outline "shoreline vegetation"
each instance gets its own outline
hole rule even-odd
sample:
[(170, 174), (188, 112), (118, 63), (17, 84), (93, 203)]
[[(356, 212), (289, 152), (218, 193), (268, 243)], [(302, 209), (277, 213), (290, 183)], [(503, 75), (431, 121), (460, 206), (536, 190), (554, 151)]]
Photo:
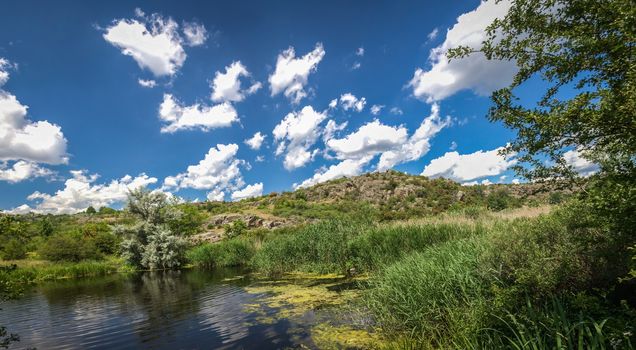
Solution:
[[(557, 345), (628, 348), (634, 347), (633, 325), (634, 311), (621, 296), (633, 286), (631, 281), (616, 283), (615, 261), (593, 257), (602, 252), (598, 244), (607, 240), (608, 231), (585, 223), (585, 207), (575, 199), (563, 203), (526, 206), (515, 200), (509, 201), (502, 210), (489, 209), (488, 205), (457, 208), (426, 217), (381, 222), (354, 215), (347, 219), (319, 220), (271, 230), (229, 227), (227, 237), (215, 243), (191, 243), (180, 261), (180, 268), (200, 268), (243, 267), (263, 280), (262, 286), (252, 291), (268, 294), (270, 306), (280, 306), (283, 299), (293, 310), (305, 311), (318, 307), (349, 308), (371, 320), (371, 325), (353, 326), (318, 324), (315, 328), (316, 337), (329, 347), (348, 346), (364, 348), (551, 348)], [(26, 259), (3, 261), (0, 279), (5, 289), (58, 279), (78, 278), (116, 273), (134, 273), (149, 269), (131, 264), (116, 254), (104, 255), (97, 261), (89, 260), (52, 262), (34, 259), (40, 254), (35, 251)], [(328, 292), (317, 282), (323, 279), (353, 286), (354, 293)], [(286, 287), (267, 281), (289, 281)], [(312, 278), (311, 288), (299, 281)], [(595, 293), (609, 282), (614, 286)], [(372, 339), (374, 346), (364, 339)], [(289, 316), (290, 310), (280, 316)]]

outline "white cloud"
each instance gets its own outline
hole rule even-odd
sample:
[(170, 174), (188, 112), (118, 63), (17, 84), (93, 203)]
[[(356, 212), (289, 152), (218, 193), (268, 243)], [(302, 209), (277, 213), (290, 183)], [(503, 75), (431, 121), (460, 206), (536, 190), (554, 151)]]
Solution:
[(450, 150), (452, 151), (456, 150), (458, 145), (457, 144), (455, 141), (452, 141), (450, 146)]
[(442, 156), (433, 160), (424, 169), (421, 175), (433, 178), (442, 177), (451, 179), (460, 182), (465, 182), (491, 176), (496, 176), (501, 174), (517, 162), (513, 157), (506, 158), (498, 153), (504, 148), (501, 147), (496, 149), (488, 151), (479, 151), (469, 154), (461, 155), (455, 151), (446, 153)]
[(365, 52), (365, 51), (364, 47), (359, 47), (356, 51), (356, 55), (359, 56), (364, 56)]
[(342, 107), (345, 111), (354, 110), (360, 113), (364, 108), (366, 104), (366, 98), (364, 97), (358, 98), (354, 95), (350, 93), (346, 93), (340, 96), (339, 101)]
[(435, 28), (427, 35), (428, 41), (431, 41), (437, 38), (439, 32), (438, 28)]
[(303, 181), (300, 185), (294, 185), (294, 188), (300, 188), (309, 187), (315, 184), (339, 178), (347, 176), (348, 177), (359, 175), (362, 171), (365, 165), (371, 161), (372, 157), (365, 157), (358, 159), (347, 159), (331, 166), (325, 170), (318, 172), (312, 177)]
[(240, 167), (245, 162), (235, 158), (239, 148), (237, 144), (217, 144), (217, 147), (211, 147), (205, 157), (198, 164), (188, 166), (185, 172), (172, 176), (166, 177), (163, 186), (167, 189), (177, 189), (190, 188), (200, 190), (211, 190), (208, 194), (208, 199), (213, 200), (223, 200), (225, 190), (232, 190), (243, 185), (243, 183)]
[(341, 159), (360, 159), (397, 148), (400, 145), (407, 141), (407, 129), (401, 126), (394, 127), (383, 124), (377, 119), (362, 126), (356, 131), (341, 139), (332, 139), (327, 142), (328, 149), (336, 153), (336, 158)]
[(573, 170), (581, 176), (586, 177), (590, 176), (599, 171), (599, 166), (583, 157), (580, 151), (576, 150), (571, 150), (564, 153), (563, 157), (567, 165), (571, 166)]
[(238, 121), (238, 116), (236, 110), (230, 103), (226, 102), (211, 106), (203, 105), (196, 103), (190, 106), (184, 106), (170, 94), (164, 94), (164, 98), (159, 110), (159, 118), (167, 124), (162, 127), (161, 132), (168, 133), (172, 133), (184, 129), (200, 129), (206, 131), (217, 128), (230, 126), (233, 122)]
[(260, 149), (261, 146), (266, 136), (261, 133), (262, 132), (258, 132), (254, 134), (252, 138), (248, 139), (247, 139), (243, 142), (248, 145), (251, 149), (256, 150)]
[(55, 175), (55, 173), (49, 169), (40, 167), (37, 163), (20, 160), (14, 163), (12, 167), (8, 167), (7, 163), (0, 163), (0, 181), (6, 181), (10, 183), (16, 183), (30, 178), (39, 177), (51, 177)]
[(370, 109), (371, 114), (377, 116), (385, 106), (386, 105), (372, 105)]
[(361, 63), (359, 62), (354, 62), (354, 63), (351, 68), (352, 70), (356, 70), (360, 68), (361, 67)]
[(430, 150), (430, 140), (445, 127), (450, 124), (451, 117), (441, 118), (439, 114), (439, 105), (433, 104), (431, 108), (431, 115), (423, 120), (421, 124), (415, 132), (409, 138), (406, 142), (402, 143), (397, 147), (382, 153), (377, 167), (379, 171), (383, 171), (392, 168), (396, 165), (406, 162), (419, 159)]
[[(62, 164), (67, 163), (68, 159), (66, 152), (67, 142), (59, 126), (47, 121), (31, 121), (27, 119), (27, 112), (28, 106), (22, 105), (15, 96), (6, 91), (0, 89), (0, 161), (17, 160), (22, 160), (41, 163), (56, 164)], [(0, 59), (0, 85), (6, 82), (9, 78), (9, 73), (3, 69), (11, 67), (7, 60)]]
[(522, 182), (518, 179), (516, 178), (512, 180), (511, 183), (514, 184), (519, 184)]
[(511, 5), (508, 0), (503, 1), (484, 1), (474, 10), (458, 17), (455, 25), (447, 31), (445, 40), (442, 44), (431, 51), (429, 60), (432, 66), (428, 71), (418, 68), (409, 84), (413, 89), (413, 95), (430, 103), (441, 100), (461, 90), (469, 89), (480, 95), (489, 95), (492, 91), (509, 85), (517, 70), (516, 63), (508, 61), (487, 60), (483, 54), (476, 53), (460, 59), (454, 59), (449, 62), (446, 50), (460, 46), (466, 46), (477, 49), (481, 47), (482, 42), (486, 39), (485, 28), (497, 18), (503, 18)]
[(299, 103), (301, 99), (307, 96), (304, 88), (308, 81), (309, 74), (317, 70), (317, 66), (326, 53), (321, 43), (317, 43), (314, 50), (301, 57), (296, 58), (293, 46), (289, 48), (278, 55), (275, 71), (269, 78), (272, 97), (282, 92), (295, 104)]
[(273, 132), (274, 138), (278, 145), (276, 152), (277, 155), (287, 151), (284, 162), (284, 165), (287, 170), (292, 170), (303, 166), (313, 158), (318, 150), (310, 151), (310, 147), (315, 143), (319, 136), (321, 131), (319, 125), (326, 118), (326, 114), (315, 111), (311, 106), (306, 106), (299, 112), (291, 112), (274, 128)]
[(196, 46), (203, 45), (208, 38), (208, 34), (206, 28), (201, 24), (193, 22), (185, 22), (183, 25), (183, 33), (185, 37), (188, 46)]
[(120, 179), (116, 179), (107, 184), (93, 184), (99, 176), (95, 174), (90, 175), (82, 170), (77, 171), (70, 171), (73, 177), (65, 181), (64, 188), (57, 191), (52, 195), (36, 191), (26, 198), (31, 201), (40, 201), (33, 208), (23, 205), (13, 210), (12, 212), (22, 212), (31, 211), (40, 213), (67, 214), (83, 211), (90, 206), (97, 208), (123, 202), (127, 199), (127, 195), (128, 191), (142, 186), (146, 186), (157, 182), (156, 178), (150, 177), (143, 173), (136, 177), (126, 175)]
[(179, 33), (179, 25), (169, 17), (165, 18), (158, 14), (147, 16), (140, 10), (136, 10), (137, 19), (123, 19), (115, 20), (112, 25), (108, 27), (103, 35), (104, 39), (121, 50), (124, 55), (131, 56), (142, 69), (148, 69), (156, 76), (172, 76), (181, 68), (185, 61), (187, 56), (182, 45), (194, 46), (203, 44), (207, 36), (205, 29), (202, 25), (191, 23), (184, 24), (184, 32), (185, 40)]
[(1, 57), (0, 58), (0, 87), (6, 83), (9, 79), (9, 77), (8, 68), (12, 68), (13, 66), (8, 60)]
[(225, 67), (225, 74), (217, 71), (214, 79), (211, 85), (213, 91), (211, 97), (212, 101), (219, 102), (224, 101), (239, 102), (243, 100), (247, 95), (255, 93), (262, 85), (258, 82), (252, 84), (251, 87), (242, 91), (240, 77), (249, 77), (250, 75), (245, 66), (239, 61), (235, 61), (229, 66)]
[(142, 87), (153, 88), (157, 85), (155, 80), (150, 80), (138, 79), (138, 82)]
[(263, 183), (255, 183), (257, 184), (248, 185), (240, 190), (234, 191), (231, 195), (232, 200), (235, 201), (253, 197), (261, 196), (263, 191)]
[(390, 113), (394, 115), (402, 115), (404, 114), (402, 110), (398, 107), (393, 107), (390, 109)]
[(329, 120), (326, 125), (324, 129), (323, 136), (323, 140), (325, 143), (329, 140), (332, 139), (335, 134), (339, 131), (341, 131), (345, 129), (348, 124), (348, 122), (346, 121), (340, 124), (339, 124), (333, 120)]

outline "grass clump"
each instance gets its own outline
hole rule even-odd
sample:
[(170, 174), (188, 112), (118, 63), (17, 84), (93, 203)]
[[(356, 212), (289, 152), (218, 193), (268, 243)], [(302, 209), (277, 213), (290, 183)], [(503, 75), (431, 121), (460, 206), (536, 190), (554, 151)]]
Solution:
[(191, 249), (186, 253), (186, 257), (189, 262), (196, 266), (209, 268), (216, 267), (222, 267), (243, 266), (248, 265), (251, 258), (253, 257), (255, 248), (253, 242), (247, 239), (239, 238), (235, 238), (213, 244), (211, 243), (202, 244)]
[(486, 246), (481, 238), (468, 238), (444, 243), (410, 255), (385, 269), (369, 281), (370, 285), (365, 297), (366, 306), (372, 310), (381, 325), (390, 333), (405, 333), (419, 339), (441, 339), (451, 335), (467, 334), (476, 331), (480, 326), (477, 321), (486, 313), (486, 300), (488, 288), (477, 268), (482, 264), (481, 256)]

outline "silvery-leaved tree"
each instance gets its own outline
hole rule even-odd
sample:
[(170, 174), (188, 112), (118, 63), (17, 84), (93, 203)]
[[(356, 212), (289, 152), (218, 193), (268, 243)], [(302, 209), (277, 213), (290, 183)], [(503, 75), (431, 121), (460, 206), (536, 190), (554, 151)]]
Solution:
[(175, 207), (176, 203), (172, 203), (164, 193), (156, 191), (154, 192), (142, 187), (128, 192), (128, 203), (125, 210), (137, 220), (131, 225), (116, 227), (115, 231), (124, 238), (121, 247), (122, 255), (128, 263), (138, 267), (149, 269), (166, 269), (178, 267), (182, 264), (187, 243), (178, 232), (173, 232), (170, 227), (170, 223), (179, 218), (181, 214)]

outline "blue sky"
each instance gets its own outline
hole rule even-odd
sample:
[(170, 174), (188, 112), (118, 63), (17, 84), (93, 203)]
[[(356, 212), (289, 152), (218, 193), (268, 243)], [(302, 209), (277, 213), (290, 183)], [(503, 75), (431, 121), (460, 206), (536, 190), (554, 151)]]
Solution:
[[(120, 206), (127, 188), (141, 184), (192, 200), (218, 199), (231, 200), (264, 193), (289, 190), (337, 177), (392, 168), (414, 174), (450, 178), (467, 184), (514, 181), (510, 167), (516, 161), (499, 156), (496, 151), (514, 136), (512, 132), (485, 119), (491, 91), (508, 84), (516, 69), (511, 62), (490, 62), (479, 56), (447, 63), (444, 50), (457, 45), (477, 45), (483, 38), (483, 27), (506, 11), (507, 2), (451, 1), (376, 2), (352, 1), (340, 3), (320, 1), (228, 2), (153, 1), (125, 2), (54, 2), (26, 1), (5, 3), (0, 18), (0, 138), (0, 200), (0, 209), (9, 211), (74, 212), (89, 206)], [(260, 132), (264, 140), (251, 146), (244, 142)], [(28, 110), (16, 113), (16, 107), (28, 106)], [(520, 92), (530, 97), (532, 88)]]

